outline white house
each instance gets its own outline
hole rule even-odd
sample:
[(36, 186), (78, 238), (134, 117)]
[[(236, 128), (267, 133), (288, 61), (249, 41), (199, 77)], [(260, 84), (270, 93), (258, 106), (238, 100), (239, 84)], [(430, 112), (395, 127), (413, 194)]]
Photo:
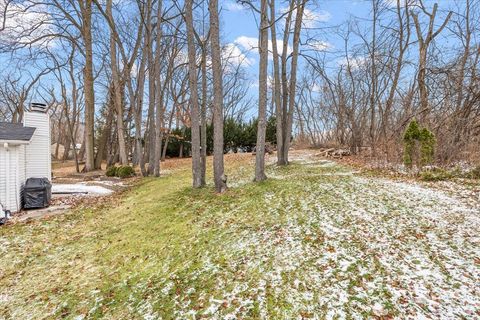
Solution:
[(21, 210), (22, 206), (22, 194), (24, 185), (27, 179), (32, 177), (39, 178), (47, 178), (51, 180), (50, 124), (50, 118), (44, 107), (35, 106), (29, 111), (24, 113), (24, 119), (23, 124), (0, 122), (0, 203), (4, 205), (5, 209), (14, 212)]

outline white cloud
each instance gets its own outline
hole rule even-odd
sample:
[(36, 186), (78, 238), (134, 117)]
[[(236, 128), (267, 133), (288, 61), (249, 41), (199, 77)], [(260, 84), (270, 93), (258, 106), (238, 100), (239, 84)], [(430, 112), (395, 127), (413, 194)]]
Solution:
[[(255, 61), (253, 58), (249, 58), (238, 46), (233, 43), (230, 43), (225, 45), (222, 49), (222, 61), (226, 66), (226, 68), (241, 65), (245, 66), (249, 66), (255, 63)], [(178, 52), (177, 51), (174, 62), (176, 68), (181, 65), (185, 65), (189, 63), (188, 53), (186, 49)], [(200, 54), (196, 54), (196, 64), (200, 66), (202, 58)], [(211, 67), (212, 63), (211, 55), (208, 55), (206, 63), (207, 63), (207, 67)], [(132, 73), (137, 74), (136, 66), (132, 69)], [(148, 69), (147, 72), (148, 75)]]
[(323, 87), (317, 83), (314, 83), (312, 89), (311, 88), (312, 92), (318, 93), (321, 93), (323, 91)]
[[(258, 38), (254, 37), (241, 36), (236, 39), (235, 39), (234, 43), (240, 46), (245, 50), (248, 51), (253, 52), (258, 55)], [(277, 49), (279, 54), (282, 54), (283, 50), (283, 41), (277, 39)], [(271, 54), (273, 47), (272, 42), (270, 39), (268, 42), (269, 56), (269, 58), (272, 59), (272, 54)], [(291, 46), (287, 45), (287, 52), (289, 55), (292, 51), (292, 50)]]
[(234, 43), (241, 46), (244, 49), (248, 51), (258, 51), (258, 38), (254, 37), (240, 36), (234, 40)]
[(348, 59), (345, 57), (338, 60), (337, 61), (338, 65), (345, 67), (349, 67), (354, 70), (359, 68), (367, 63), (367, 58), (365, 57), (360, 56), (358, 57), (349, 57)]
[(226, 1), (223, 6), (226, 10), (234, 12), (242, 11), (246, 9), (245, 7), (238, 3), (233, 1)]
[[(328, 22), (331, 18), (331, 14), (327, 11), (323, 10), (313, 10), (306, 8), (304, 8), (302, 23), (303, 23), (303, 28), (313, 28), (317, 27), (318, 23), (324, 22)], [(294, 9), (292, 13), (292, 26), (294, 25), (296, 16), (296, 9)], [(280, 10), (281, 15), (288, 12), (289, 8), (285, 7)], [(286, 17), (280, 21), (283, 28), (285, 25), (285, 21)]]
[(313, 49), (317, 51), (322, 51), (320, 52), (331, 50), (334, 48), (333, 44), (330, 43), (325, 41), (317, 40), (310, 40), (307, 45), (311, 47)]
[(303, 24), (305, 28), (312, 28), (316, 27), (318, 23), (323, 22), (328, 22), (331, 18), (331, 14), (327, 11), (321, 10), (317, 11), (313, 11), (309, 9), (305, 8), (304, 10), (303, 19)]
[(248, 56), (244, 53), (242, 51), (235, 43), (229, 43), (223, 47), (222, 54), (222, 58), (226, 61), (235, 65), (241, 65), (250, 66), (255, 63), (255, 59), (247, 57)]
[[(0, 26), (5, 25), (5, 29), (0, 33), (0, 42), (7, 44), (14, 44), (14, 43), (26, 45), (31, 43), (37, 39), (52, 33), (51, 26), (49, 23), (50, 18), (45, 5), (27, 6), (20, 2), (15, 3), (5, 0), (0, 0), (0, 12), (5, 12), (5, 21), (3, 13), (0, 17)], [(48, 45), (52, 45), (51, 38), (47, 38), (41, 41), (38, 41), (32, 44), (37, 46)]]
[[(401, 7), (405, 7), (406, 6), (411, 7), (419, 5), (419, 1), (417, 0), (400, 0), (400, 5)], [(385, 0), (385, 3), (387, 7), (397, 7), (397, 0)]]

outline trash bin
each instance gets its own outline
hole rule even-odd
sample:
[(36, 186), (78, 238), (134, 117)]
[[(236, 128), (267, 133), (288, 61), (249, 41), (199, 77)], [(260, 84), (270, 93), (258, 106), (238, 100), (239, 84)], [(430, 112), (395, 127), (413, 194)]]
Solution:
[(24, 189), (24, 208), (28, 209), (37, 208), (44, 208), (49, 206), (51, 198), (51, 184), (47, 178), (29, 178), (26, 182)]

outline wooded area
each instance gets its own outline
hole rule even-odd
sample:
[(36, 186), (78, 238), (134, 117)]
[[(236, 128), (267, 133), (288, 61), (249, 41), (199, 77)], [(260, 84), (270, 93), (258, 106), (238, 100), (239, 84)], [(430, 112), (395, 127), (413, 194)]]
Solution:
[[(221, 12), (219, 1), (133, 0), (50, 0), (1, 0), (0, 51), (4, 65), (0, 79), (0, 118), (19, 123), (29, 102), (41, 100), (48, 104), (52, 117), (56, 158), (75, 159), (77, 170), (89, 171), (101, 168), (101, 163), (139, 166), (141, 174), (159, 176), (161, 160), (168, 156), (192, 156), (193, 187), (205, 186), (206, 154), (214, 155), (214, 179), (217, 192), (226, 191), (227, 178), (224, 173), (223, 154), (228, 151), (256, 151), (255, 181), (265, 180), (265, 143), (276, 147), (278, 165), (287, 165), (291, 143), (305, 146), (347, 149), (349, 153), (366, 155), (375, 160), (400, 163), (404, 159), (405, 129), (414, 120), (431, 133), (435, 144), (431, 162), (478, 161), (480, 137), (480, 91), (479, 68), (480, 4), (477, 0), (454, 1), (450, 6), (417, 0), (371, 0), (369, 20), (353, 17), (339, 25), (325, 23), (312, 27), (308, 21), (310, 13), (321, 9), (323, 2), (308, 0), (271, 1), (237, 1), (256, 18), (258, 28), (258, 80), (248, 74), (248, 55), (233, 43), (226, 43), (223, 38)], [(328, 42), (329, 33), (341, 38), (342, 47), (332, 47)]]

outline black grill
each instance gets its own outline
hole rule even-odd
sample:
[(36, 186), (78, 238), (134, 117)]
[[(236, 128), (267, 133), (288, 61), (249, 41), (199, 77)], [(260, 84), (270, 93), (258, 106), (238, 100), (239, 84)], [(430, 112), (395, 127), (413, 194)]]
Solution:
[(39, 208), (44, 208), (49, 206), (51, 199), (51, 184), (47, 178), (29, 178), (26, 182), (24, 189), (24, 208), (28, 209)]

